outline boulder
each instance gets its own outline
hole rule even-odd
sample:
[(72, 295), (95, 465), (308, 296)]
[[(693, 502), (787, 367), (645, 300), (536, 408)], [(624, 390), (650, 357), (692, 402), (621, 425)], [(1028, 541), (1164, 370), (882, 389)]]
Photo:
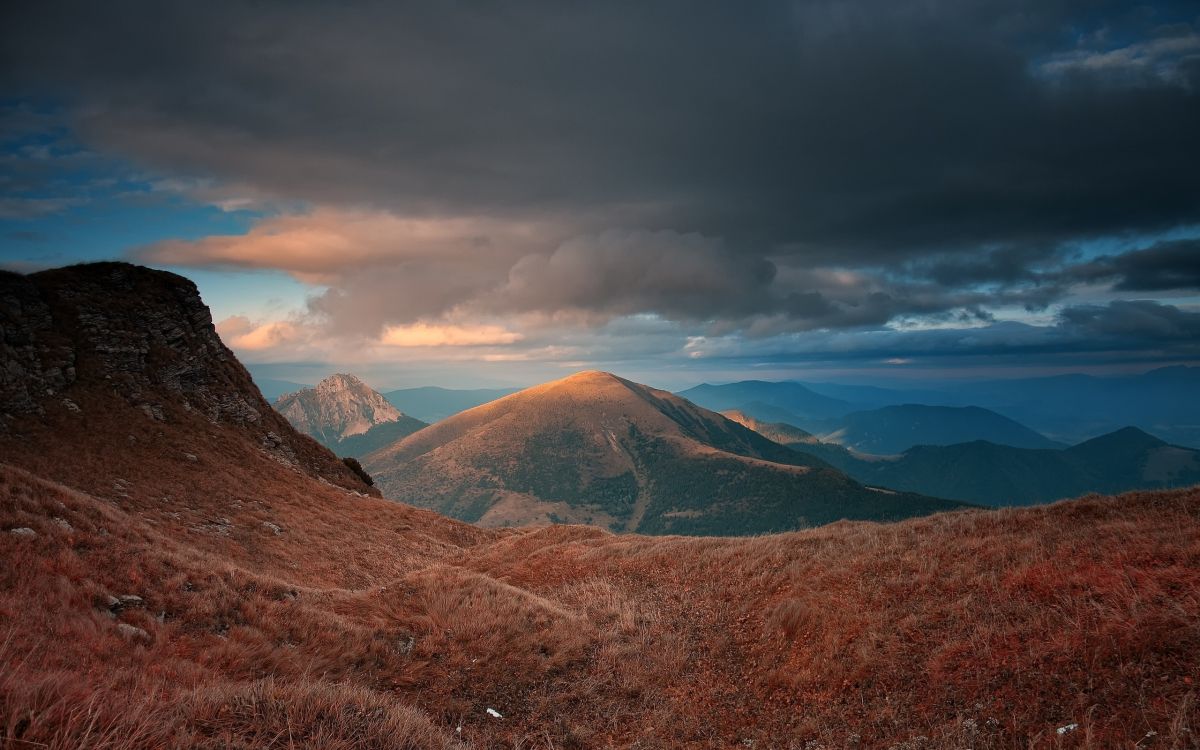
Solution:
[(141, 641), (142, 642), (149, 642), (151, 639), (150, 634), (144, 629), (125, 623), (117, 623), (117, 631), (127, 640), (133, 642)]

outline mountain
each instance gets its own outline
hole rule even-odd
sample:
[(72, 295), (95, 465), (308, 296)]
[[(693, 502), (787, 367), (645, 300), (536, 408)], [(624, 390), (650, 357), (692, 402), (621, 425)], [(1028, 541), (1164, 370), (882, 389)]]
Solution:
[(426, 423), (401, 413), (383, 395), (372, 389), (353, 374), (334, 374), (324, 379), (314, 387), (283, 395), (275, 402), (274, 407), (298, 430), (312, 437), (341, 456), (359, 457), (402, 438), (425, 427)]
[(788, 446), (817, 443), (818, 439), (810, 433), (785, 422), (766, 422), (755, 418), (739, 410), (728, 410), (720, 412), (722, 416), (758, 433), (775, 442)]
[(433, 508), (454, 517), (491, 526), (551, 521), (585, 522), (617, 530), (659, 534), (748, 534), (810, 526), (843, 519), (895, 519), (958, 507), (956, 503), (862, 487), (821, 460), (789, 450), (736, 423), (676, 396), (600, 372), (585, 372), (519, 392), (448, 418), (364, 458), (364, 465), (387, 497)]
[(436, 422), (466, 410), (511, 394), (519, 390), (514, 388), (498, 389), (493, 388), (477, 389), (450, 389), (432, 386), (387, 391), (384, 395), (396, 408), (409, 415), (428, 423)]
[(863, 453), (882, 454), (896, 454), (918, 445), (947, 445), (978, 440), (1025, 448), (1041, 448), (1060, 447), (1057, 443), (1004, 416), (980, 407), (948, 407), (908, 404), (852, 413), (831, 422), (835, 428), (820, 435), (822, 442), (833, 442)]
[(755, 405), (769, 406), (791, 414), (795, 420), (822, 420), (841, 416), (855, 410), (856, 406), (850, 402), (821, 395), (798, 383), (792, 382), (743, 381), (721, 385), (703, 384), (681, 392), (677, 395), (712, 411), (741, 410), (759, 418), (771, 420), (772, 416), (763, 414)]
[(350, 436), (363, 434), (376, 425), (397, 421), (403, 415), (380, 394), (372, 389), (355, 376), (348, 374), (334, 374), (320, 381), (317, 386), (281, 396), (274, 405), (297, 429), (325, 443), (334, 443)]
[(1200, 485), (1200, 451), (1168, 444), (1136, 428), (1126, 428), (1066, 449), (1028, 449), (977, 441), (944, 446), (922, 445), (910, 448), (899, 455), (880, 456), (854, 452), (840, 445), (804, 440), (790, 443), (795, 449), (821, 458), (862, 483), (994, 506), (1028, 505), (1076, 497), (1089, 493), (1109, 493)]
[(298, 747), (434, 750), (505, 747), (775, 747), (783, 737), (798, 747), (1039, 747), (1048, 743), (1133, 748), (1152, 730), (1155, 747), (1192, 747), (1200, 639), (1200, 490), (1085, 498), (1041, 508), (945, 513), (891, 524), (843, 523), (812, 530), (746, 538), (643, 537), (577, 526), (492, 530), (373, 496), (332, 454), (272, 412), (215, 331), (193, 284), (174, 275), (120, 264), (98, 264), (26, 276), (0, 274), (0, 651), (0, 738), (13, 747), (150, 749)]

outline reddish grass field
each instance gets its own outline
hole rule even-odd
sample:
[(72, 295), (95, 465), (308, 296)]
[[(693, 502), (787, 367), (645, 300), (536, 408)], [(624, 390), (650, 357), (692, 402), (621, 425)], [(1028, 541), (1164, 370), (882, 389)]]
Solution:
[[(579, 526), (487, 531), (326, 483), (278, 463), (236, 429), (177, 412), (165, 424), (126, 415), (127, 406), (99, 398), (82, 401), (83, 415), (60, 414), (0, 442), (0, 743), (15, 748), (671, 748), (1200, 748), (1200, 489), (1098, 497), (1021, 510), (955, 512), (891, 525), (846, 522), (805, 532), (741, 539), (619, 536)], [(141, 597), (141, 601), (110, 608), (110, 597)]]

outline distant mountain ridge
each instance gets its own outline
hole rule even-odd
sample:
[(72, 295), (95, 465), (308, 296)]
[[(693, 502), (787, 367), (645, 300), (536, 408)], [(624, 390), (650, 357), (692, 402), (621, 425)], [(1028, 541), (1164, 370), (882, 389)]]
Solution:
[(424, 386), (387, 391), (383, 394), (396, 408), (408, 415), (428, 423), (433, 423), (449, 417), (466, 410), (514, 393), (519, 389), (509, 388), (452, 389), (435, 386)]
[(1062, 446), (1013, 420), (981, 407), (954, 407), (907, 404), (851, 413), (833, 421), (836, 429), (818, 436), (825, 442), (834, 442), (861, 452), (876, 454), (895, 454), (919, 445), (950, 445), (978, 440), (1022, 448), (1053, 448)]
[[(781, 425), (811, 433), (825, 442), (832, 442), (867, 453), (884, 454), (899, 453), (918, 444), (947, 445), (975, 440), (986, 440), (1000, 444), (1031, 448), (1063, 446), (1009, 418), (984, 408), (973, 406), (934, 406), (910, 403), (863, 410), (849, 401), (822, 395), (797, 382), (742, 381), (723, 385), (701, 385), (678, 394), (699, 405), (719, 411), (734, 411), (762, 423)], [(885, 389), (848, 386), (839, 391), (847, 395), (876, 396)]]
[[(1177, 444), (1200, 449), (1200, 385), (1200, 366), (1173, 365), (1138, 374), (1099, 376), (1078, 373), (1037, 377), (960, 381), (910, 386), (903, 382), (888, 386), (787, 380), (783, 382), (745, 381), (723, 385), (703, 385), (680, 393), (698, 404), (716, 410), (739, 409), (762, 420), (792, 424), (812, 432), (833, 431), (819, 422), (854, 412), (908, 404), (957, 407), (978, 406), (1002, 415), (1066, 446), (1132, 425)], [(789, 392), (814, 394), (842, 404), (840, 413), (827, 413), (829, 401), (812, 410), (786, 396)]]
[(274, 408), (286, 417), (293, 426), (341, 455), (358, 457), (425, 427), (426, 423), (404, 415), (383, 396), (354, 375), (338, 373), (325, 378), (314, 387), (283, 395), (274, 403)]
[(823, 420), (844, 415), (857, 409), (851, 402), (822, 395), (799, 383), (790, 381), (774, 382), (752, 380), (718, 385), (704, 384), (679, 392), (678, 395), (704, 408), (719, 411), (735, 409), (755, 413), (747, 405), (756, 403), (773, 407), (803, 420)]
[(736, 423), (678, 397), (601, 372), (585, 372), (525, 390), (448, 418), (364, 458), (364, 465), (387, 497), (432, 508), (464, 520), (491, 526), (553, 521), (583, 522), (618, 530), (647, 533), (745, 534), (815, 525), (845, 518), (884, 520), (961, 507), (958, 503), (863, 487), (820, 459), (792, 451)]
[(918, 388), (866, 386), (823, 382), (803, 382), (806, 387), (818, 393), (852, 402), (860, 410), (907, 403), (949, 406), (977, 405), (998, 412), (1057, 440), (1071, 444), (1133, 424), (1173, 443), (1200, 448), (1200, 400), (1193, 395), (1200, 391), (1200, 366), (1173, 365), (1138, 374), (1098, 376), (1078, 373), (1038, 377), (956, 382)]
[(994, 506), (1028, 505), (1070, 498), (1090, 493), (1116, 493), (1141, 489), (1165, 489), (1200, 484), (1200, 451), (1170, 444), (1131, 426), (1064, 449), (1030, 449), (977, 441), (942, 446), (921, 445), (889, 457), (854, 452), (841, 445), (808, 440), (785, 443), (797, 451), (818, 456), (862, 483)]

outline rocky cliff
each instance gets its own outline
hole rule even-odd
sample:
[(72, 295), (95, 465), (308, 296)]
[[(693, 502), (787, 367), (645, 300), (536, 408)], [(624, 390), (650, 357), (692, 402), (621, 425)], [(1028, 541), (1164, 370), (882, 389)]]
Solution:
[(177, 275), (122, 263), (92, 263), (26, 275), (0, 273), (0, 434), (19, 439), (23, 433), (47, 428), (68, 429), (69, 423), (59, 423), (64, 414), (88, 413), (88, 430), (112, 429), (129, 420), (145, 420), (181, 428), (204, 423), (235, 427), (277, 460), (334, 483), (360, 490), (364, 487), (330, 452), (296, 431), (266, 403), (247, 372), (221, 341), (194, 283)]

